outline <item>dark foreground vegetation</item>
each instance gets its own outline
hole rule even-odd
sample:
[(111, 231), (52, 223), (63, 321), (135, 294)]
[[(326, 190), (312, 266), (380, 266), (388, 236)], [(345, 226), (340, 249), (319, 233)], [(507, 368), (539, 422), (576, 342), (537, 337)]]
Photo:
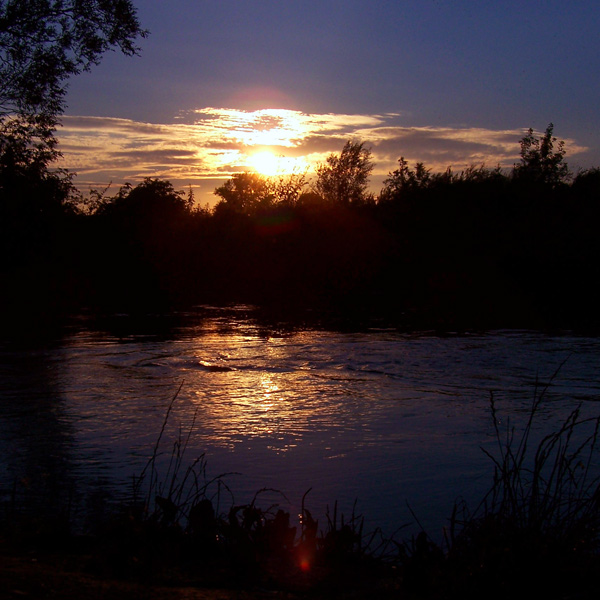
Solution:
[(136, 186), (125, 185), (113, 196), (107, 191), (80, 196), (64, 174), (0, 164), (0, 270), (3, 282), (2, 309), (57, 312), (87, 309), (124, 311), (165, 310), (203, 303), (250, 302), (282, 311), (317, 309), (358, 316), (375, 315), (408, 327), (594, 327), (598, 326), (600, 235), (600, 169), (571, 173), (564, 162), (564, 151), (550, 127), (538, 138), (531, 132), (521, 140), (521, 161), (510, 172), (478, 166), (459, 172), (431, 173), (422, 163), (412, 167), (402, 158), (376, 197), (367, 189), (371, 153), (361, 142), (348, 142), (339, 155), (331, 155), (312, 180), (300, 173), (269, 179), (253, 173), (239, 173), (215, 191), (220, 200), (214, 209), (196, 207), (192, 194), (175, 190), (168, 181), (149, 179)]
[[(160, 434), (145, 470), (133, 480), (131, 498), (92, 518), (76, 534), (69, 514), (32, 514), (20, 508), (17, 497), (3, 509), (0, 550), (7, 561), (1, 573), (12, 588), (1, 589), (11, 598), (24, 587), (37, 597), (77, 597), (78, 590), (89, 589), (85, 597), (212, 598), (402, 598), (417, 599), (596, 598), (600, 573), (600, 484), (597, 449), (600, 419), (583, 419), (577, 409), (553, 432), (534, 443), (538, 429), (534, 420), (544, 399), (544, 390), (537, 394), (522, 431), (502, 425), (492, 396), (491, 409), (498, 447), (489, 457), (494, 471), (489, 493), (473, 508), (458, 500), (443, 533), (422, 531), (409, 539), (385, 538), (380, 531), (368, 532), (360, 515), (340, 515), (334, 503), (319, 522), (308, 509), (310, 490), (304, 496), (298, 522), (276, 504), (264, 506), (262, 489), (248, 503), (236, 504), (227, 486), (227, 474), (209, 478), (203, 455), (188, 464), (185, 431), (172, 444), (171, 462), (160, 467), (157, 459), (165, 442)], [(42, 565), (52, 565), (64, 579), (47, 569)]]

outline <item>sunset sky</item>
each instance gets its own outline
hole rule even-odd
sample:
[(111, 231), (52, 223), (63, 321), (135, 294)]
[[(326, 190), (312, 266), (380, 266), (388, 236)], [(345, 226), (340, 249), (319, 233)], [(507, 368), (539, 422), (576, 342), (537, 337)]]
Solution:
[(58, 134), (66, 167), (77, 173), (76, 183), (84, 190), (112, 183), (114, 187), (150, 176), (170, 179), (179, 189), (192, 185), (200, 203), (214, 202), (213, 189), (235, 172), (255, 169), (272, 172), (309, 168), (332, 152), (339, 152), (347, 139), (361, 139), (371, 148), (376, 164), (373, 179), (374, 192), (402, 155), (411, 162), (422, 161), (435, 171), (451, 166), (457, 170), (473, 164), (512, 166), (518, 159), (519, 140), (529, 126), (540, 132), (553, 121), (557, 138), (566, 140), (567, 160), (573, 169), (600, 165), (600, 4), (596, 1), (440, 1), (225, 0), (134, 0), (141, 23), (151, 35), (140, 43), (141, 55), (132, 59), (110, 52), (98, 67), (71, 80), (67, 111)]

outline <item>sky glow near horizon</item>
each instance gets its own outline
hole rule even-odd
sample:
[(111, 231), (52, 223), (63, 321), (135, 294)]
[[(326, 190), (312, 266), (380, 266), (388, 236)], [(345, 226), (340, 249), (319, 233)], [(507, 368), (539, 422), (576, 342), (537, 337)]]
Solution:
[[(65, 117), (59, 136), (64, 157), (60, 165), (78, 173), (77, 182), (81, 189), (141, 180), (146, 177), (167, 178), (177, 185), (189, 185), (203, 192), (202, 203), (210, 202), (210, 196), (219, 181), (243, 171), (257, 171), (269, 176), (305, 171), (309, 174), (333, 152), (339, 152), (347, 139), (362, 139), (372, 151), (375, 164), (372, 178), (379, 183), (396, 168), (398, 159), (403, 156), (413, 164), (420, 160), (435, 172), (451, 167), (458, 171), (472, 165), (511, 167), (518, 158), (518, 142), (525, 130), (489, 130), (478, 128), (405, 127), (394, 124), (399, 115), (361, 115), (307, 114), (292, 110), (268, 109), (246, 111), (211, 108), (195, 110), (195, 119), (192, 123), (154, 124), (107, 117)], [(565, 140), (569, 155), (573, 156), (586, 150), (573, 140)]]
[(519, 158), (519, 140), (530, 126), (540, 134), (553, 121), (557, 138), (566, 142), (567, 161), (573, 169), (600, 166), (600, 42), (596, 32), (600, 21), (600, 6), (590, 0), (531, 2), (480, 3), (473, 0), (382, 2), (307, 0), (285, 3), (269, 0), (257, 4), (238, 0), (176, 0), (171, 3), (134, 0), (141, 23), (152, 34), (141, 42), (141, 56), (132, 58), (109, 52), (98, 67), (71, 80), (67, 100), (69, 106), (57, 135), (64, 157), (60, 165), (76, 173), (75, 183), (82, 191), (155, 177), (167, 178), (179, 189), (192, 185), (201, 204), (216, 202), (213, 189), (237, 172), (256, 169), (266, 174), (309, 169), (309, 173), (332, 152), (339, 152), (348, 139), (359, 139), (372, 149), (375, 166), (371, 183), (375, 193), (402, 155), (412, 164), (419, 161), (434, 171), (478, 165), (511, 167)]

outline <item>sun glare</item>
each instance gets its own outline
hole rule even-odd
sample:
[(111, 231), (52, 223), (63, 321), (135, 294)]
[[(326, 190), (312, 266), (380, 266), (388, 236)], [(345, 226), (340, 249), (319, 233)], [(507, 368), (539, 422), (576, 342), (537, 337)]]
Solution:
[[(238, 171), (240, 166), (270, 177), (306, 171), (311, 161), (307, 156), (295, 157), (281, 156), (280, 152), (297, 152), (296, 148), (314, 127), (311, 117), (298, 111), (272, 108), (250, 111), (227, 109), (205, 108), (198, 112), (209, 117), (211, 131), (219, 130), (224, 142), (239, 148), (230, 150), (226, 157), (221, 151), (222, 158), (219, 168), (223, 173), (228, 167), (234, 167), (233, 172)], [(207, 126), (201, 124), (200, 129)]]
[(251, 155), (248, 159), (249, 166), (254, 170), (263, 175), (270, 176), (278, 175), (277, 174), (279, 170), (278, 159), (274, 154), (268, 151), (262, 151)]
[(295, 111), (280, 109), (264, 109), (252, 112), (239, 114), (239, 120), (235, 132), (239, 140), (248, 145), (274, 145), (286, 147), (292, 147), (295, 140), (302, 137), (305, 132), (305, 127), (301, 119), (300, 114)]
[(269, 177), (297, 172), (306, 169), (306, 160), (302, 157), (297, 158), (277, 156), (272, 152), (268, 150), (263, 150), (250, 155), (247, 160), (247, 166), (253, 170), (261, 174)]

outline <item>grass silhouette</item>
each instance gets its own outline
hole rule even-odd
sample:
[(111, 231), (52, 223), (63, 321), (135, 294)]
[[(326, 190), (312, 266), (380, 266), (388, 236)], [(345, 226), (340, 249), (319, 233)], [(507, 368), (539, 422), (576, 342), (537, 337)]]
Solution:
[[(385, 538), (381, 531), (364, 532), (364, 520), (354, 509), (349, 517), (338, 513), (337, 501), (320, 524), (307, 507), (308, 490), (304, 495), (298, 524), (277, 502), (263, 506), (263, 499), (285, 494), (273, 489), (260, 489), (248, 503), (237, 503), (226, 481), (231, 472), (209, 478), (204, 454), (188, 463), (186, 453), (196, 418), (174, 441), (162, 475), (158, 465), (167, 425), (181, 388), (172, 397), (148, 464), (133, 481), (131, 498), (87, 536), (70, 536), (72, 547), (86, 558), (84, 569), (101, 579), (114, 578), (154, 585), (185, 585), (205, 588), (270, 589), (296, 597), (336, 597), (442, 599), (545, 597), (552, 598), (593, 598), (600, 571), (600, 480), (597, 467), (600, 418), (582, 418), (580, 407), (573, 410), (557, 429), (535, 442), (537, 419), (551, 381), (545, 387), (537, 386), (523, 429), (502, 423), (493, 393), (490, 402), (497, 451), (484, 450), (494, 468), (490, 490), (473, 510), (463, 501), (456, 502), (441, 543), (424, 531), (406, 541)], [(19, 526), (14, 526), (3, 535), (6, 544), (19, 538)]]

